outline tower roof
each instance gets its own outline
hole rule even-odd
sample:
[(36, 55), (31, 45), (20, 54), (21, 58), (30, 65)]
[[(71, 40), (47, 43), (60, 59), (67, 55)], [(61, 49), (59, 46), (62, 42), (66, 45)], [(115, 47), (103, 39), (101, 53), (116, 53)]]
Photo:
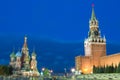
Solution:
[(16, 54), (16, 57), (21, 57), (22, 55), (20, 51), (19, 50)]
[(24, 40), (23, 48), (28, 48), (27, 45), (27, 37), (25, 35)]
[(34, 50), (32, 53), (32, 56), (36, 56), (36, 54)]
[(92, 4), (92, 9), (91, 20), (96, 20), (96, 18), (94, 10), (94, 4)]
[(15, 55), (14, 50), (10, 55), (10, 57), (15, 57)]
[(35, 50), (35, 46), (33, 49), (32, 56), (36, 56)]

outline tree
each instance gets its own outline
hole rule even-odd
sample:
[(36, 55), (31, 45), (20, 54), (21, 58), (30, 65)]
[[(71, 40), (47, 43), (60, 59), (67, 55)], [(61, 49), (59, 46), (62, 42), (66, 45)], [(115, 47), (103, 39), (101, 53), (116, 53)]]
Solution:
[(109, 73), (113, 73), (114, 71), (114, 67), (112, 62), (112, 65), (109, 66)]
[(44, 77), (49, 77), (50, 75), (50, 71), (49, 70), (45, 68), (45, 70), (43, 72)]
[(116, 73), (120, 73), (120, 64), (119, 62), (117, 69), (116, 68)]
[(116, 73), (117, 71), (117, 65), (115, 65), (113, 73)]
[(96, 68), (97, 67), (93, 66), (93, 73), (96, 73)]
[(11, 66), (1, 65), (0, 66), (0, 75), (7, 75), (5, 76), (9, 75), (12, 75), (13, 69)]
[(101, 66), (100, 69), (100, 73), (104, 73), (104, 67)]

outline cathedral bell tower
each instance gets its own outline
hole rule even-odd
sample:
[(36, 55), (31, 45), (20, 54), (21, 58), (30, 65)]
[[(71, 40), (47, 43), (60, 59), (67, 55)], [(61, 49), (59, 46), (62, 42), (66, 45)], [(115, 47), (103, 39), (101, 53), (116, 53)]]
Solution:
[(29, 50), (27, 46), (27, 37), (25, 35), (24, 40), (24, 42), (22, 50), (22, 64), (23, 62), (22, 67), (25, 68), (27, 70), (31, 69), (30, 68), (29, 62), (30, 62)]
[(92, 61), (92, 65), (98, 66), (100, 63), (99, 59), (100, 61), (100, 57), (107, 55), (106, 54), (106, 41), (105, 37), (103, 38), (102, 39), (100, 32), (98, 24), (99, 26), (99, 24), (97, 19), (95, 15), (94, 9), (94, 5), (92, 5), (92, 11), (91, 18), (89, 22), (89, 28), (88, 37), (89, 38), (85, 39), (84, 43), (85, 51), (85, 56), (91, 56)]

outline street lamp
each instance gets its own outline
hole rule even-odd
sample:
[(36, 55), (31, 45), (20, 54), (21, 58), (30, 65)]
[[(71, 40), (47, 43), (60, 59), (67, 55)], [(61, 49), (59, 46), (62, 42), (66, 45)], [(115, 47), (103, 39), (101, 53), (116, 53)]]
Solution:
[(46, 70), (44, 69), (46, 68), (42, 68), (42, 71)]
[(53, 70), (50, 70), (51, 73), (53, 73)]
[(72, 68), (71, 71), (73, 74), (75, 72), (75, 68)]
[(44, 78), (44, 74), (45, 68), (42, 68), (41, 74), (42, 78)]
[(72, 68), (71, 70), (73, 77), (72, 75), (73, 80), (75, 80), (75, 68)]
[(53, 71), (54, 70), (50, 70), (50, 77), (52, 75)]

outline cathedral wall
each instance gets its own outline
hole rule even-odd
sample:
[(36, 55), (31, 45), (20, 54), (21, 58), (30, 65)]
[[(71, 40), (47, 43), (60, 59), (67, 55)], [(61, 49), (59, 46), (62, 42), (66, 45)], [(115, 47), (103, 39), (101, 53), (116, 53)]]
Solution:
[(119, 64), (120, 60), (120, 53), (116, 53), (116, 54), (105, 56), (100, 58), (100, 62), (101, 66), (103, 66), (106, 65), (104, 66), (108, 65), (112, 65), (112, 62), (114, 66)]

